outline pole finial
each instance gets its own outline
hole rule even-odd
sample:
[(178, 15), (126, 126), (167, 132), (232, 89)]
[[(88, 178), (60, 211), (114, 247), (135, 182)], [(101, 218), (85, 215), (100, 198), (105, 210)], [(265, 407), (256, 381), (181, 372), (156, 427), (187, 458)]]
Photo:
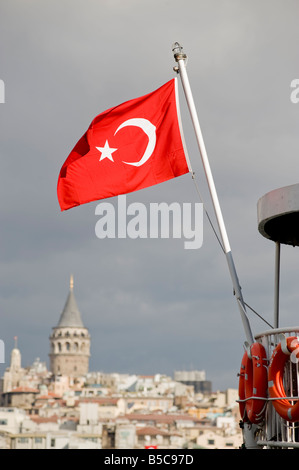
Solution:
[[(179, 42), (175, 42), (172, 46), (172, 50), (176, 61), (177, 62), (180, 60), (184, 60), (185, 62), (185, 66), (187, 63), (187, 56), (184, 52), (183, 54), (183, 48), (180, 44)], [(172, 68), (174, 69), (173, 70), (178, 73), (179, 72), (179, 68), (180, 67), (176, 66)]]
[(180, 44), (179, 42), (174, 42), (172, 46), (172, 50), (174, 54), (175, 55), (179, 53), (182, 53), (183, 49), (183, 48)]
[(73, 291), (74, 281), (73, 276), (71, 273), (70, 280), (70, 290)]

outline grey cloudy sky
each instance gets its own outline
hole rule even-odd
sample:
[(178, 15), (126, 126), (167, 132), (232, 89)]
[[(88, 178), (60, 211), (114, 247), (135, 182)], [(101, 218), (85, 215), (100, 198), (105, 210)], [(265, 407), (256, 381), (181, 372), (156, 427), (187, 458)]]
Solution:
[[(184, 250), (182, 239), (164, 240), (98, 239), (95, 234), (97, 201), (60, 213), (56, 194), (57, 177), (62, 164), (93, 118), (103, 110), (154, 90), (175, 76), (171, 44), (179, 40), (188, 56), (188, 73), (245, 301), (271, 322), (273, 316), (274, 244), (258, 234), (256, 208), (257, 200), (270, 190), (298, 182), (299, 106), (290, 101), (291, 81), (298, 77), (299, 3), (294, 0), (188, 0), (184, 2), (173, 0), (54, 0), (50, 2), (33, 0), (3, 0), (0, 9), (0, 78), (5, 82), (5, 103), (0, 105), (1, 203), (1, 283), (0, 337), (5, 342), (7, 363), (0, 365), (1, 376), (8, 364), (14, 336), (18, 336), (24, 366), (31, 364), (36, 357), (48, 362), (50, 332), (57, 323), (68, 293), (70, 273), (74, 274), (76, 299), (92, 338), (90, 370), (151, 374), (158, 372), (172, 375), (175, 370), (204, 369), (214, 388), (236, 387), (245, 338), (224, 256), (206, 219), (204, 219), (204, 245), (199, 250)], [(298, 325), (298, 251), (284, 246), (282, 252), (281, 325)], [(199, 202), (191, 176), (186, 176), (128, 195), (127, 202)], [(192, 165), (209, 214), (214, 219), (200, 158), (180, 82), (180, 99), (184, 133)], [(255, 334), (269, 327), (249, 313), (252, 329)]]

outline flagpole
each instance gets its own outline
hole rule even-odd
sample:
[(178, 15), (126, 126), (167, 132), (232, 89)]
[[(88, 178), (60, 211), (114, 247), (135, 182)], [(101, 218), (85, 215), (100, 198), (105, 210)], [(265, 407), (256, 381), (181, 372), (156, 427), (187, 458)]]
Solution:
[(187, 56), (183, 53), (183, 49), (177, 41), (173, 46), (174, 57), (179, 66), (174, 68), (174, 70), (180, 73), (182, 84), (192, 121), (205, 172), (208, 185), (213, 204), (216, 217), (224, 249), (233, 286), (245, 332), (248, 343), (252, 344), (254, 341), (251, 329), (246, 312), (246, 310), (236, 270), (223, 218), (216, 190), (209, 162), (202, 134), (198, 118), (186, 69), (186, 62)]

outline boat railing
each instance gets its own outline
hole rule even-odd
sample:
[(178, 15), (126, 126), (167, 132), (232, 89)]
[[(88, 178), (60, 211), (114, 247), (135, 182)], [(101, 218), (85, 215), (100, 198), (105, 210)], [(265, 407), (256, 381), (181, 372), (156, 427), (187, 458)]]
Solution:
[[(295, 422), (287, 421), (278, 414), (273, 405), (273, 400), (268, 395), (267, 402), (268, 400), (266, 411), (264, 424), (256, 430), (257, 440), (257, 445), (266, 448), (299, 448), (299, 422)], [(269, 362), (277, 345), (289, 336), (296, 336), (299, 340), (299, 327), (289, 327), (273, 329), (260, 333), (255, 336), (256, 341), (261, 343), (266, 351)], [(289, 359), (286, 364), (284, 369), (283, 378), (284, 389), (286, 393), (286, 397), (289, 401), (291, 407), (299, 398), (299, 387), (298, 360), (293, 360)]]

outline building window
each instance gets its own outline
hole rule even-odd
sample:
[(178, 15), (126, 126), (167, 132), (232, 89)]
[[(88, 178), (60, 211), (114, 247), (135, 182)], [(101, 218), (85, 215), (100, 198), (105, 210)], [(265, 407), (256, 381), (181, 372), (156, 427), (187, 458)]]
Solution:
[(0, 425), (7, 425), (7, 419), (0, 419)]
[(55, 439), (52, 438), (50, 442), (50, 446), (53, 447), (55, 447)]
[(42, 443), (42, 438), (40, 437), (35, 437), (34, 441), (36, 442), (34, 443)]
[(208, 439), (208, 445), (214, 445), (215, 443), (214, 439)]

